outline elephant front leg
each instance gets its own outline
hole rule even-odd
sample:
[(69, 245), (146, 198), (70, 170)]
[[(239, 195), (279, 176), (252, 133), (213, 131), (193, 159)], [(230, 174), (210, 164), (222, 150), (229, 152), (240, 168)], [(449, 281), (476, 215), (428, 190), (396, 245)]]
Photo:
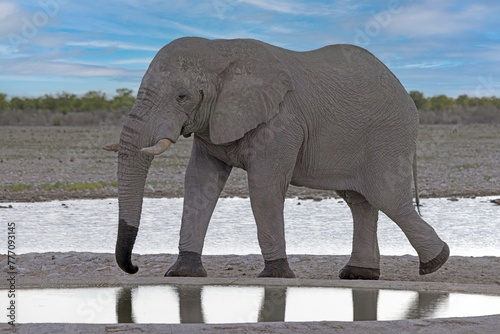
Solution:
[(232, 168), (226, 164), (208, 154), (199, 139), (195, 138), (193, 144), (190, 160), (186, 171), (185, 180), (185, 190), (179, 247), (179, 255), (176, 261), (165, 274), (165, 276), (177, 276), (206, 277), (207, 274), (202, 264), (201, 257), (204, 241), (208, 226), (211, 217), (221, 192), (228, 178)]
[(295, 276), (290, 268), (287, 260), (286, 253), (284, 230), (284, 218), (283, 214), (284, 206), (284, 199), (288, 183), (285, 182), (276, 184), (277, 180), (267, 182), (257, 181), (252, 181), (252, 177), (249, 174), (249, 185), (251, 205), (257, 226), (258, 239), (259, 243), (265, 263), (265, 267), (258, 277), (269, 277), (294, 278)]
[(378, 210), (368, 203), (364, 196), (354, 191), (338, 191), (339, 195), (344, 199), (349, 206), (351, 210), (353, 218), (353, 246), (351, 256), (347, 264), (340, 270), (339, 275), (340, 279), (356, 279), (377, 280), (380, 276), (380, 256), (377, 238), (377, 232)]

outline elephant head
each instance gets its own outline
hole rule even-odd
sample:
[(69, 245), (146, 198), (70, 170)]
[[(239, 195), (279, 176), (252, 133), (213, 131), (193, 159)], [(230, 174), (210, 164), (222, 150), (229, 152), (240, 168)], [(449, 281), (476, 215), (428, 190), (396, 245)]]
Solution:
[(283, 64), (262, 42), (247, 40), (219, 40), (211, 41), (199, 38), (184, 38), (174, 41), (161, 49), (151, 63), (141, 83), (136, 100), (123, 127), (118, 145), (112, 145), (107, 148), (118, 151), (119, 226), (116, 248), (116, 259), (120, 268), (128, 273), (135, 273), (139, 269), (131, 263), (131, 255), (139, 227), (146, 177), (153, 157), (165, 151), (171, 143), (175, 143), (181, 135), (189, 136), (193, 133), (203, 139), (214, 144), (223, 144), (238, 140), (261, 123), (269, 121), (277, 112), (286, 92), (292, 89), (292, 78)]

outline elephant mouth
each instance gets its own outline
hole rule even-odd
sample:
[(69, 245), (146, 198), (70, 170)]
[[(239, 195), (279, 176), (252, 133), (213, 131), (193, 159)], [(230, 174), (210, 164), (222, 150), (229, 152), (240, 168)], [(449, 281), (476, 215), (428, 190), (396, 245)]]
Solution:
[(192, 135), (192, 131), (189, 130), (189, 124), (185, 124), (181, 129), (181, 135), (186, 138), (191, 136)]

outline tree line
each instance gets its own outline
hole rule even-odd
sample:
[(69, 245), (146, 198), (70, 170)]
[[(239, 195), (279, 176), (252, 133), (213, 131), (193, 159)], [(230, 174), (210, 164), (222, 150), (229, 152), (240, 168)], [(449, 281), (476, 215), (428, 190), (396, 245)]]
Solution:
[(442, 94), (430, 97), (425, 97), (423, 93), (419, 91), (410, 91), (409, 93), (417, 108), (422, 111), (428, 110), (433, 111), (443, 111), (457, 109), (461, 109), (468, 110), (466, 109), (485, 108), (500, 110), (500, 98), (494, 97), (470, 97), (465, 94), (461, 95), (456, 98), (452, 98)]
[[(131, 89), (123, 88), (118, 88), (114, 97), (108, 98), (105, 93), (98, 91), (90, 91), (79, 97), (76, 94), (64, 92), (55, 94), (46, 94), (40, 97), (33, 98), (27, 97), (13, 97), (9, 99), (6, 94), (0, 93), (0, 111), (5, 110), (17, 110), (22, 111), (45, 110), (59, 112), (65, 114), (69, 112), (80, 112), (102, 110), (116, 110), (124, 108), (129, 108), (135, 103), (135, 98)], [(457, 109), (468, 110), (466, 109), (484, 108), (500, 110), (500, 98), (494, 97), (470, 97), (467, 95), (461, 95), (456, 98), (452, 98), (445, 95), (438, 95), (427, 98), (421, 91), (410, 91), (409, 93), (419, 111), (443, 111)]]
[(28, 111), (43, 110), (57, 112), (64, 114), (71, 112), (84, 112), (102, 110), (117, 110), (125, 108), (129, 108), (134, 104), (135, 100), (132, 90), (125, 88), (116, 89), (116, 95), (109, 99), (104, 92), (98, 91), (89, 91), (80, 97), (75, 94), (66, 92), (58, 93), (54, 95), (50, 94), (46, 94), (40, 97), (33, 98), (29, 97), (13, 97), (9, 99), (6, 94), (0, 93), (0, 111), (6, 110), (23, 111)]

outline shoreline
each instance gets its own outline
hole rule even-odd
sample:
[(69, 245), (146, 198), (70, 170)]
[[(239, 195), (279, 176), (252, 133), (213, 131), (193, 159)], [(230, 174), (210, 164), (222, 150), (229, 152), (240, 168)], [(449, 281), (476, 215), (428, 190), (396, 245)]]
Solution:
[[(112, 199), (117, 199), (118, 197), (116, 188), (96, 193), (84, 193), (74, 192), (76, 193), (58, 192), (38, 193), (35, 195), (25, 192), (9, 196), (9, 198), (4, 198), (0, 199), (0, 204), (19, 203), (30, 203), (56, 201), (75, 200), (89, 200)], [(490, 197), (500, 197), (500, 189), (498, 192), (490, 191), (485, 192), (467, 193), (454, 192), (450, 193), (434, 194), (431, 196), (419, 196), (420, 199), (443, 198), (453, 200), (463, 198)], [(330, 195), (319, 193), (305, 194), (297, 192), (291, 192), (286, 195), (286, 199), (296, 198), (303, 200), (308, 200), (319, 201), (327, 199), (335, 199), (342, 200), (333, 190)], [(144, 198), (183, 198), (183, 194), (178, 193), (164, 192), (159, 192), (145, 194)], [(249, 198), (248, 194), (224, 194), (218, 198)], [(0, 209), (7, 209), (4, 207), (0, 207)]]
[[(490, 256), (450, 256), (449, 260), (437, 272), (422, 276), (418, 274), (418, 257), (411, 255), (381, 255), (381, 276), (379, 281), (341, 280), (338, 276), (338, 272), (348, 260), (349, 255), (324, 255), (292, 254), (287, 257), (292, 269), (296, 275), (296, 279), (257, 279), (257, 274), (263, 269), (263, 260), (261, 254), (236, 255), (232, 254), (222, 255), (203, 255), (202, 259), (208, 278), (165, 278), (164, 273), (175, 261), (177, 254), (133, 254), (133, 261), (139, 268), (139, 272), (133, 275), (122, 272), (115, 263), (114, 254), (109, 253), (73, 252), (55, 252), (29, 253), (16, 255), (16, 267), (19, 287), (47, 287), (73, 285), (87, 285), (106, 284), (113, 285), (168, 282), (197, 281), (201, 282), (220, 279), (235, 282), (239, 280), (251, 280), (265, 284), (269, 281), (276, 281), (282, 284), (311, 280), (317, 282), (321, 280), (330, 285), (363, 284), (367, 285), (396, 284), (441, 284), (444, 288), (451, 284), (478, 286), (482, 285), (490, 287), (492, 292), (500, 295), (500, 257)], [(7, 269), (7, 255), (0, 254), (0, 266)], [(0, 288), (7, 288), (8, 281), (1, 281)]]

